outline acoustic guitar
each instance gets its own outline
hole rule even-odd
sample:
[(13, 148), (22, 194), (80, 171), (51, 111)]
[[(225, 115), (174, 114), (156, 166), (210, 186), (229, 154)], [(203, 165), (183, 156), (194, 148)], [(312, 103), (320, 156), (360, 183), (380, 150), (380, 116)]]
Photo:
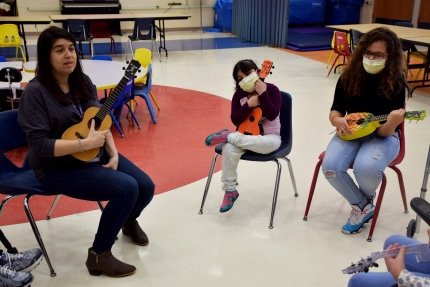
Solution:
[[(260, 107), (256, 107), (251, 110), (245, 121), (240, 124), (237, 130), (243, 134), (248, 135), (261, 135), (259, 123), (262, 117), (262, 111)], [(258, 71), (259, 78), (263, 81), (271, 72), (274, 67), (272, 61), (268, 60), (264, 60), (261, 67)]]
[[(62, 134), (62, 139), (71, 140), (85, 139), (88, 135), (92, 119), (95, 119), (95, 130), (102, 131), (110, 129), (112, 122), (109, 112), (118, 97), (124, 88), (133, 77), (140, 67), (140, 63), (136, 60), (132, 60), (126, 69), (123, 77), (100, 108), (96, 107), (89, 107), (84, 114), (81, 122), (70, 127)], [(84, 161), (89, 161), (93, 159), (98, 155), (100, 148), (96, 148), (71, 154), (74, 158)]]
[[(363, 137), (368, 135), (374, 132), (381, 125), (380, 122), (386, 120), (389, 114), (376, 116), (370, 113), (362, 113), (350, 113), (345, 116), (349, 127), (352, 133), (350, 134), (346, 134), (339, 136), (344, 140), (351, 140)], [(405, 113), (405, 119), (410, 120), (415, 120), (417, 121), (425, 119), (426, 115), (426, 111), (409, 111)]]

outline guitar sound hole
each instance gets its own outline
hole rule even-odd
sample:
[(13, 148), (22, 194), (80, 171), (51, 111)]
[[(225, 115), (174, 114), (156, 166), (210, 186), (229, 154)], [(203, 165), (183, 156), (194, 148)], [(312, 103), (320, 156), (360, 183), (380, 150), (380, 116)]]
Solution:
[(255, 121), (255, 117), (254, 116), (250, 116), (249, 120), (251, 121), (249, 122), (254, 122)]

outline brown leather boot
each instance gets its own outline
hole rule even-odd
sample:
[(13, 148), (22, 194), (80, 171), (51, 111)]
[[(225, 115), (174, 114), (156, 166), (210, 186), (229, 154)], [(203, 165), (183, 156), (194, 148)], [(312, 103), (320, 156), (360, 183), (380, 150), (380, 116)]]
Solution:
[(123, 235), (130, 236), (133, 242), (138, 245), (145, 246), (149, 244), (149, 241), (147, 236), (140, 226), (136, 219), (127, 221), (126, 222), (122, 228)]
[(89, 247), (88, 253), (88, 257), (86, 263), (87, 268), (90, 274), (94, 276), (98, 276), (103, 274), (110, 277), (120, 277), (127, 276), (132, 274), (136, 271), (136, 267), (123, 262), (117, 259), (112, 255), (111, 251), (107, 251), (100, 254), (97, 254), (91, 250), (93, 249)]

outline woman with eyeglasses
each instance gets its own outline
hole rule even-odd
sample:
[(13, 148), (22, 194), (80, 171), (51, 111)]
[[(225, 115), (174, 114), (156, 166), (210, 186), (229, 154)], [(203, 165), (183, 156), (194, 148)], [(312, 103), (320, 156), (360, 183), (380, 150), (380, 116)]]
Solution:
[[(329, 115), (329, 120), (335, 128), (336, 133), (328, 144), (322, 165), (322, 172), (328, 181), (349, 203), (352, 209), (349, 217), (342, 227), (342, 233), (351, 234), (360, 232), (365, 224), (373, 218), (374, 210), (373, 200), (377, 189), (382, 180), (384, 170), (398, 154), (400, 146), (399, 135), (399, 126), (404, 119), (406, 77), (404, 71), (403, 53), (401, 43), (396, 34), (386, 28), (376, 28), (363, 35), (354, 51), (349, 63), (341, 75), (337, 83), (333, 101)], [(388, 115), (386, 121), (381, 122), (381, 125), (368, 135), (360, 136), (360, 131), (354, 130), (357, 126), (351, 117), (353, 113), (370, 113), (376, 116), (381, 115)], [(351, 166), (353, 170), (355, 180), (346, 172)]]

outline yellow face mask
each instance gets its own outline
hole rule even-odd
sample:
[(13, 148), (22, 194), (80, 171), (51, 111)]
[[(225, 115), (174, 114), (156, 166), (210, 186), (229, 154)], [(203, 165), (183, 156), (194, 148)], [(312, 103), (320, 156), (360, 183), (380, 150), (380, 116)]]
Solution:
[(259, 77), (258, 76), (256, 72), (253, 72), (247, 76), (240, 81), (239, 83), (239, 87), (244, 91), (248, 93), (255, 91), (255, 84)]
[(385, 59), (377, 60), (376, 59), (372, 60), (365, 57), (363, 57), (363, 61), (362, 61), (365, 71), (370, 74), (376, 74), (383, 70), (384, 69), (386, 60)]

